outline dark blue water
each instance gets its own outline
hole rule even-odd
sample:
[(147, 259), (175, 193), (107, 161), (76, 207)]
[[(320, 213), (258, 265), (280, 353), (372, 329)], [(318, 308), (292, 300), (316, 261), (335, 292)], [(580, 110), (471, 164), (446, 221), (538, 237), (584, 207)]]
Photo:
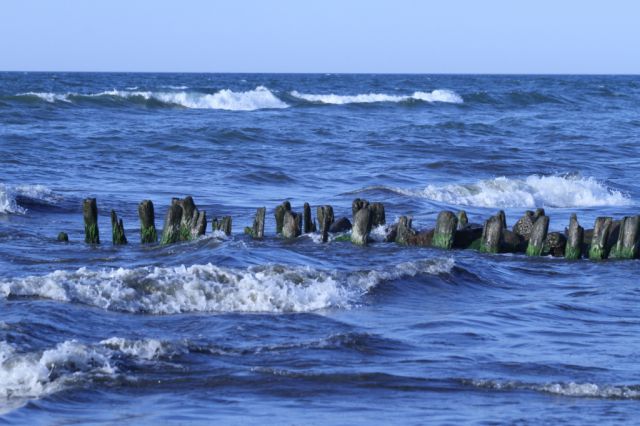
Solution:
[[(379, 241), (363, 249), (335, 239), (323, 245), (316, 234), (285, 241), (275, 235), (274, 207), (287, 198), (298, 212), (304, 202), (333, 205), (337, 216), (350, 216), (354, 197), (384, 202), (389, 223), (401, 215), (413, 215), (415, 228), (431, 228), (440, 209), (465, 209), (477, 224), (504, 208), (511, 226), (525, 210), (544, 206), (554, 230), (563, 230), (574, 211), (587, 229), (598, 215), (637, 215), (640, 202), (640, 77), (602, 76), (301, 75), (0, 73), (0, 409), (8, 423), (127, 422), (321, 423), (325, 424), (368, 423), (636, 423), (640, 397), (640, 292), (637, 260), (595, 262), (405, 247)], [(139, 245), (137, 205), (144, 198), (154, 200), (159, 227), (172, 197), (190, 195), (208, 217), (232, 215), (234, 229), (231, 237), (210, 233), (195, 241), (168, 246)], [(98, 197), (102, 245), (83, 244), (82, 198)], [(267, 206), (266, 240), (254, 242), (241, 233), (260, 206)], [(112, 246), (108, 213), (113, 208), (123, 218), (130, 245)], [(69, 232), (69, 244), (54, 241), (59, 231)]]

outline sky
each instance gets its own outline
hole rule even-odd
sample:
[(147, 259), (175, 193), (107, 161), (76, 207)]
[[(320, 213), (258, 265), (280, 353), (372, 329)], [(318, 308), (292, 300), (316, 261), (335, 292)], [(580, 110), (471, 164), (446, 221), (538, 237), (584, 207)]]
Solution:
[(565, 73), (640, 74), (640, 1), (628, 0), (591, 1), (559, 0), (444, 0), (440, 1), (398, 0), (253, 0), (174, 0), (0, 0), (0, 71), (142, 71), (165, 72), (335, 72), (358, 73)]

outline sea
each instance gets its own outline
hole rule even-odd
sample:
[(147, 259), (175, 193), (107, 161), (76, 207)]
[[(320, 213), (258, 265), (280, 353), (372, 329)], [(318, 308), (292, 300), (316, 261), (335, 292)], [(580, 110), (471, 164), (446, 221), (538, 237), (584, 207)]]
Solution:
[[(640, 404), (640, 261), (594, 261), (404, 246), (385, 241), (384, 226), (373, 228), (369, 246), (354, 246), (345, 234), (333, 234), (325, 244), (316, 231), (288, 241), (276, 234), (274, 208), (287, 199), (298, 213), (304, 204), (333, 206), (336, 218), (351, 217), (354, 198), (384, 203), (388, 225), (410, 215), (417, 230), (433, 228), (440, 210), (466, 211), (470, 222), (479, 224), (503, 209), (510, 228), (526, 211), (544, 207), (552, 231), (564, 231), (573, 212), (586, 230), (598, 216), (620, 217), (640, 214), (640, 76), (518, 75), (228, 74), (1, 72), (0, 77), (0, 421), (5, 424), (268, 424), (637, 424)], [(167, 245), (140, 243), (138, 203), (153, 200), (159, 231), (172, 198), (190, 195), (208, 218), (232, 216), (232, 235), (210, 229), (196, 240)], [(82, 204), (89, 196), (97, 199), (101, 245), (85, 244)], [(260, 206), (267, 208), (264, 240), (254, 240), (243, 233)], [(112, 245), (110, 210), (122, 217), (129, 245)], [(69, 243), (57, 242), (58, 232), (68, 232)]]

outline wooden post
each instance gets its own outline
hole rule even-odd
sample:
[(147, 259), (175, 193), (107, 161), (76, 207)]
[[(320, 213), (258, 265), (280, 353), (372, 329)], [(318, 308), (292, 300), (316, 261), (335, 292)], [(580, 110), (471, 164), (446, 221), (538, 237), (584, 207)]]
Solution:
[(567, 241), (565, 249), (565, 259), (573, 260), (582, 258), (584, 232), (584, 228), (579, 225), (576, 214), (572, 214), (570, 218), (570, 222), (568, 230)]
[(98, 222), (98, 212), (96, 198), (88, 198), (83, 201), (83, 214), (85, 230), (85, 242), (89, 244), (100, 244)]
[(612, 217), (598, 217), (595, 221), (591, 245), (589, 251), (589, 258), (592, 260), (601, 260), (606, 259), (608, 255), (607, 250), (607, 242), (612, 224)]
[(500, 251), (502, 239), (503, 223), (502, 218), (498, 215), (494, 215), (485, 222), (481, 238), (479, 251), (485, 253), (497, 253)]
[(331, 226), (335, 221), (333, 209), (329, 204), (324, 206), (319, 206), (317, 209), (317, 214), (318, 224), (320, 227), (322, 233), (322, 227), (325, 222), (325, 216), (328, 223), (326, 230), (328, 233)]
[(529, 256), (539, 256), (542, 254), (545, 241), (547, 236), (549, 224), (549, 216), (539, 216), (535, 222), (533, 227), (526, 253)]
[(163, 229), (161, 240), (161, 244), (168, 244), (175, 243), (181, 240), (181, 223), (183, 210), (177, 198), (173, 198), (170, 206), (166, 214)]
[(638, 257), (639, 234), (640, 216), (628, 216), (623, 219), (617, 241), (609, 256), (610, 258), (625, 259), (633, 259)]
[(519, 219), (513, 227), (513, 232), (523, 237), (527, 241), (529, 240), (533, 227), (535, 221), (534, 216), (534, 212), (530, 211), (526, 211), (524, 215)]
[(143, 200), (138, 206), (138, 211), (140, 222), (140, 236), (142, 244), (149, 243), (155, 243), (157, 240), (157, 230), (155, 226), (155, 216), (153, 203), (149, 200)]
[(432, 246), (448, 250), (452, 248), (455, 236), (455, 232), (457, 227), (457, 218), (453, 212), (449, 211), (441, 211), (438, 216), (432, 241)]
[(458, 212), (457, 217), (458, 222), (457, 226), (457, 230), (461, 230), (465, 228), (468, 224), (468, 218), (466, 212), (462, 210)]
[(363, 246), (367, 245), (368, 239), (371, 229), (371, 214), (369, 206), (365, 205), (355, 213), (353, 222), (352, 227), (351, 240), (354, 244)]
[(314, 221), (312, 220), (311, 209), (309, 204), (305, 202), (303, 208), (304, 233), (308, 233), (315, 232), (316, 230), (316, 226)]
[(260, 240), (264, 238), (264, 226), (266, 211), (266, 207), (262, 207), (257, 209), (253, 224), (253, 225), (250, 229), (249, 227), (245, 228), (245, 233), (249, 234), (253, 239)]
[(114, 245), (122, 245), (127, 244), (127, 240), (125, 235), (123, 223), (122, 219), (118, 219), (117, 215), (115, 210), (111, 210), (111, 215), (110, 213), (111, 218), (112, 232), (112, 241)]
[(282, 232), (282, 236), (287, 239), (292, 239), (297, 237), (301, 235), (301, 223), (302, 219), (300, 215), (289, 210), (284, 211), (283, 223)]
[(412, 228), (412, 217), (402, 216), (398, 219), (398, 223), (396, 231), (396, 237), (395, 242), (404, 245), (408, 245), (411, 240), (415, 236), (415, 232)]
[(281, 234), (284, 222), (284, 216), (286, 211), (291, 211), (291, 205), (289, 201), (284, 201), (282, 204), (276, 207), (274, 215), (275, 215), (276, 227), (276, 234)]
[(69, 242), (69, 238), (67, 233), (63, 232), (60, 232), (57, 237), (57, 241), (62, 242)]
[(385, 209), (383, 204), (379, 202), (375, 202), (370, 204), (369, 208), (371, 217), (371, 224), (372, 228), (375, 227), (386, 224)]
[(212, 220), (212, 231), (222, 231), (226, 236), (230, 236), (232, 233), (232, 216), (225, 216), (219, 219), (217, 217)]

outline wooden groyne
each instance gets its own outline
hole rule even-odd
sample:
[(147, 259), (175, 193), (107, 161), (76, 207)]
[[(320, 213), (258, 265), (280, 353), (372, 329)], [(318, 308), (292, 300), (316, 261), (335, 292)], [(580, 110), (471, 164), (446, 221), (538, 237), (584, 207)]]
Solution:
[[(416, 247), (432, 247), (444, 250), (465, 249), (477, 250), (484, 253), (521, 253), (529, 257), (542, 256), (563, 257), (570, 260), (585, 258), (598, 261), (608, 259), (635, 259), (640, 257), (640, 216), (627, 216), (617, 220), (611, 217), (597, 217), (592, 229), (586, 229), (581, 226), (576, 215), (572, 214), (567, 225), (563, 230), (550, 232), (550, 219), (543, 209), (527, 211), (516, 222), (512, 228), (508, 228), (504, 211), (500, 211), (486, 220), (483, 225), (469, 223), (466, 212), (462, 210), (456, 212), (445, 210), (438, 214), (434, 228), (419, 230), (413, 229), (411, 217), (401, 216), (395, 224), (386, 224), (385, 205), (358, 198), (353, 201), (351, 219), (346, 217), (336, 218), (332, 205), (316, 206), (316, 222), (313, 218), (311, 205), (304, 203), (301, 213), (295, 212), (290, 202), (285, 201), (273, 209), (276, 236), (283, 239), (293, 239), (305, 234), (319, 232), (322, 243), (328, 242), (330, 234), (351, 232), (349, 236), (340, 237), (340, 240), (350, 240), (354, 245), (365, 246), (374, 242), (370, 235), (374, 228), (384, 226), (384, 242)], [(200, 211), (190, 195), (183, 199), (173, 198), (166, 213), (160, 240), (162, 245), (192, 240), (205, 235), (207, 227), (207, 216), (205, 211)], [(158, 242), (153, 202), (144, 199), (138, 206), (141, 244), (154, 244)], [(94, 197), (83, 200), (83, 215), (86, 244), (100, 244), (97, 201)], [(252, 226), (245, 227), (244, 232), (250, 239), (261, 240), (265, 238), (266, 207), (259, 207), (256, 212)], [(122, 219), (111, 210), (112, 241), (114, 245), (128, 244)], [(211, 224), (211, 232), (221, 232), (228, 236), (232, 235), (232, 216), (213, 217)], [(68, 235), (62, 231), (57, 237), (58, 241), (68, 242)]]

